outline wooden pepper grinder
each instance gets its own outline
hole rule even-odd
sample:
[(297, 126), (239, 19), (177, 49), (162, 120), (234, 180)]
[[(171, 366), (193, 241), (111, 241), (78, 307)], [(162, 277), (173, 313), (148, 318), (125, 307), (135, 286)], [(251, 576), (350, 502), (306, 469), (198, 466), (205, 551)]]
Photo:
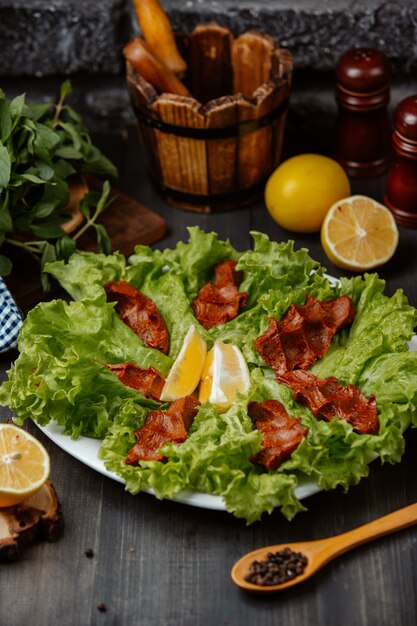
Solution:
[(394, 113), (394, 131), (392, 137), (394, 156), (393, 162), (388, 173), (385, 197), (385, 204), (391, 209), (397, 222), (401, 225), (412, 227), (417, 227), (417, 94), (403, 99), (397, 106)]
[(388, 59), (382, 52), (368, 48), (349, 49), (339, 60), (336, 69), (337, 88), (336, 99), (339, 109), (336, 130), (336, 158), (351, 177), (368, 177), (382, 174), (388, 169), (391, 144), (391, 129), (387, 110), (390, 94), (390, 67)]

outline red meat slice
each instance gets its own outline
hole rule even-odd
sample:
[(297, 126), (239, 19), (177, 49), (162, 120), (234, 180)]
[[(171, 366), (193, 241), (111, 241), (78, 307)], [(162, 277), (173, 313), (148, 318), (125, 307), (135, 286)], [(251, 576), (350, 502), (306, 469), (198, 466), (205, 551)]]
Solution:
[(375, 397), (366, 398), (356, 386), (350, 385), (344, 388), (335, 377), (321, 379), (310, 372), (298, 370), (277, 376), (277, 380), (291, 389), (294, 393), (295, 400), (300, 402), (308, 407), (315, 417), (328, 421), (334, 418), (344, 420), (351, 424), (354, 431), (360, 434), (378, 434), (379, 426)]
[(137, 465), (140, 460), (150, 460), (165, 461), (166, 457), (156, 451), (168, 442), (182, 443), (186, 439), (188, 430), (198, 410), (199, 401), (190, 396), (186, 396), (171, 403), (170, 407), (165, 411), (159, 409), (150, 412), (147, 416), (144, 426), (135, 431), (135, 436), (137, 441), (133, 448), (128, 452), (125, 463), (131, 465)]
[(141, 391), (144, 396), (155, 400), (159, 400), (165, 380), (157, 370), (152, 367), (143, 369), (131, 363), (123, 363), (121, 364), (105, 364), (106, 367), (115, 374), (123, 384), (137, 390)]
[(277, 374), (283, 374), (296, 368), (305, 369), (317, 360), (322, 358), (327, 351), (335, 333), (352, 322), (355, 315), (355, 308), (351, 299), (347, 296), (342, 296), (330, 301), (319, 301), (309, 294), (303, 306), (291, 305), (285, 315), (279, 322), (272, 317), (266, 332), (255, 340), (255, 346), (265, 362), (275, 370)]
[(226, 261), (216, 265), (214, 269), (215, 277), (214, 283), (208, 283), (200, 289), (197, 297), (192, 304), (196, 319), (207, 329), (217, 326), (233, 319), (238, 315), (240, 308), (245, 308), (247, 301), (246, 293), (239, 292), (238, 287), (241, 280), (241, 273), (234, 270), (238, 262), (232, 261)]
[(297, 447), (308, 432), (308, 428), (304, 428), (301, 424), (301, 419), (292, 417), (288, 414), (284, 406), (278, 400), (268, 400), (261, 403), (255, 402), (248, 403), (248, 412), (251, 418), (256, 420), (255, 427), (263, 433), (262, 448), (256, 455), (250, 457), (250, 461), (256, 464), (262, 465), (268, 470), (276, 469), (280, 464), (288, 458)]
[(117, 282), (110, 282), (104, 286), (109, 300), (117, 302), (115, 308), (121, 320), (129, 326), (143, 341), (147, 347), (155, 348), (166, 354), (169, 352), (169, 334), (164, 320), (154, 302), (125, 281), (122, 280)]

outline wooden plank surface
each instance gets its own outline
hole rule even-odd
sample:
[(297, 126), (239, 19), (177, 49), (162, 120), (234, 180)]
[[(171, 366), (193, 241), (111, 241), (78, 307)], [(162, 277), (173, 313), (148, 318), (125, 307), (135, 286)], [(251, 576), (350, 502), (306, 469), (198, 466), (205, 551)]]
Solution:
[[(417, 526), (364, 546), (331, 563), (309, 582), (282, 595), (266, 597), (249, 596), (235, 588), (229, 577), (230, 567), (242, 554), (257, 547), (278, 542), (315, 539), (345, 531), (417, 500), (417, 431), (406, 432), (406, 452), (401, 463), (393, 466), (372, 462), (369, 477), (345, 494), (340, 490), (317, 494), (306, 501), (309, 510), (288, 523), (278, 511), (249, 527), (227, 513), (200, 509), (167, 501), (159, 501), (146, 493), (133, 497), (123, 490), (123, 486), (94, 472), (56, 447), (31, 423), (26, 426), (46, 445), (52, 460), (52, 479), (63, 507), (66, 523), (65, 535), (57, 544), (42, 543), (25, 551), (22, 560), (0, 567), (0, 625), (11, 626), (81, 626), (85, 625), (140, 626), (296, 626), (411, 626), (417, 623)], [(250, 245), (249, 228), (261, 229), (278, 241), (295, 238), (297, 247), (306, 246), (335, 276), (341, 273), (325, 260), (317, 235), (293, 235), (279, 228), (271, 219), (262, 204), (234, 213), (204, 215), (183, 212), (163, 204), (149, 184), (138, 150), (134, 133), (125, 144), (121, 138), (104, 138), (106, 151), (119, 154), (122, 176), (120, 185), (124, 192), (139, 199), (166, 219), (169, 232), (155, 247), (163, 248), (187, 237), (186, 227), (197, 224), (207, 230), (214, 230), (242, 250)], [(390, 293), (401, 286), (412, 303), (417, 306), (417, 231), (401, 229), (400, 247), (393, 261), (380, 269)], [(353, 190), (382, 198), (383, 180), (354, 182)], [(0, 368), (3, 378), (15, 354), (1, 356)], [(9, 419), (8, 409), (0, 408), (0, 422)], [(86, 558), (85, 551), (90, 548), (95, 552), (93, 558)], [(98, 610), (99, 603), (104, 603), (106, 611)], [(302, 148), (290, 144), (292, 149), (301, 152)]]

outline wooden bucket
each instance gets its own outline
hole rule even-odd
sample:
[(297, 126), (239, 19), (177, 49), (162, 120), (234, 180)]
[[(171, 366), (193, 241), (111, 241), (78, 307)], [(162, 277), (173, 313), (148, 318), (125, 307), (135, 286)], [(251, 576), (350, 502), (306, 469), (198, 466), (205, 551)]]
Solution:
[(150, 173), (167, 202), (182, 209), (206, 213), (230, 210), (250, 204), (262, 194), (266, 180), (279, 163), (290, 89), (293, 63), (290, 52), (279, 47), (271, 37), (258, 32), (250, 31), (235, 39), (229, 30), (216, 24), (198, 25), (191, 34), (180, 36), (179, 45), (188, 65), (187, 74), (184, 81), (193, 97), (157, 93), (155, 89), (127, 63), (127, 77), (130, 95), (147, 158)]

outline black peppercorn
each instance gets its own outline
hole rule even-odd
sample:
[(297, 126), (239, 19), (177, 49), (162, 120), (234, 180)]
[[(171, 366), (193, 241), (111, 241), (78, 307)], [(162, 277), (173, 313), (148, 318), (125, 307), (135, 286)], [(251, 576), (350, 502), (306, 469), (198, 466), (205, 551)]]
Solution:
[(299, 552), (295, 552), (289, 548), (285, 548), (275, 553), (268, 553), (266, 559), (262, 561), (253, 561), (250, 566), (249, 572), (245, 577), (246, 581), (256, 585), (267, 586), (282, 584), (302, 574), (308, 563), (307, 557), (303, 554)]

